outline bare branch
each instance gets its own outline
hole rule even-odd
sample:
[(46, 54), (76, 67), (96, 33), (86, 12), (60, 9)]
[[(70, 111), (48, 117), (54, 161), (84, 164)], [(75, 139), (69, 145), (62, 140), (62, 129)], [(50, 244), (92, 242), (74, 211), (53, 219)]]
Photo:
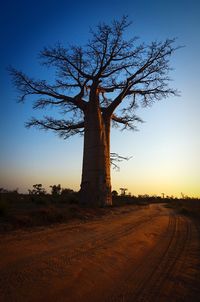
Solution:
[(130, 116), (126, 115), (119, 117), (113, 114), (111, 118), (112, 120), (113, 121), (120, 124), (122, 124), (125, 126), (121, 129), (123, 130), (128, 129), (136, 131), (137, 129), (137, 128), (133, 123), (137, 122), (141, 122), (142, 124), (143, 120), (136, 115), (132, 115)]
[(129, 160), (133, 157), (132, 156), (130, 157), (125, 157), (120, 155), (116, 153), (110, 153), (111, 166), (112, 164), (115, 170), (116, 169), (118, 171), (120, 170), (119, 166), (116, 164), (123, 161), (124, 160), (128, 161)]
[[(126, 72), (129, 76), (126, 78), (126, 82), (115, 88), (118, 89), (121, 87), (121, 91), (118, 95), (108, 107), (107, 111), (111, 116), (114, 111), (121, 103), (127, 96), (134, 95), (139, 95), (143, 97), (143, 103), (146, 107), (151, 104), (153, 100), (160, 99), (167, 96), (172, 95), (178, 95), (176, 90), (168, 87), (169, 78), (167, 75), (170, 69), (169, 66), (169, 58), (171, 55), (177, 48), (173, 47), (174, 39), (170, 40), (168, 38), (165, 42), (161, 43), (157, 43), (155, 42), (145, 48), (144, 46), (140, 48), (139, 52), (141, 52), (141, 59), (136, 58), (136, 61), (134, 65), (135, 57), (132, 63), (132, 65), (128, 66), (125, 64), (120, 67), (121, 68), (125, 67)], [(113, 71), (115, 72), (115, 68)]]
[[(55, 47), (49, 48), (44, 48), (40, 55), (43, 60), (44, 60), (44, 64), (49, 65), (54, 65), (58, 67), (61, 65), (61, 66), (65, 65), (67, 68), (71, 67), (79, 74), (77, 75), (90, 80), (94, 79), (91, 75), (84, 72), (83, 67), (86, 63), (87, 62), (83, 62), (83, 56), (82, 49), (80, 48), (72, 47), (72, 52), (71, 56), (68, 52), (68, 51), (59, 44)], [(81, 63), (82, 60), (82, 65)]]
[[(42, 96), (46, 96), (60, 101), (54, 101), (55, 106), (56, 105), (65, 103), (69, 103), (74, 105), (78, 107), (79, 109), (84, 110), (86, 105), (84, 101), (79, 97), (80, 94), (74, 97), (67, 96), (56, 91), (54, 86), (51, 85), (46, 83), (46, 81), (36, 81), (28, 77), (23, 73), (13, 68), (10, 68), (9, 70), (13, 78), (14, 83), (16, 87), (17, 87), (21, 94), (19, 100), (21, 102), (23, 102), (27, 96), (33, 95)], [(36, 107), (38, 107), (39, 103), (37, 103)], [(53, 104), (53, 101), (50, 103)]]
[(33, 118), (28, 122), (26, 123), (26, 127), (29, 128), (34, 126), (40, 129), (47, 130), (52, 130), (58, 134), (61, 137), (65, 139), (73, 135), (80, 133), (82, 133), (82, 129), (84, 128), (84, 122), (82, 121), (75, 123), (73, 121), (57, 120), (50, 117), (44, 117), (44, 119), (42, 120), (40, 120)]

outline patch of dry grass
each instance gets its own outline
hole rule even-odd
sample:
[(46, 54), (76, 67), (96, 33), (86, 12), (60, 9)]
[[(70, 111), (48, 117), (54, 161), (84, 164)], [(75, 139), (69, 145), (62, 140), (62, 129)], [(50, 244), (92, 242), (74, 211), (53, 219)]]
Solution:
[(180, 200), (175, 200), (170, 203), (170, 207), (171, 207), (175, 209), (181, 214), (189, 216), (198, 220), (200, 224), (200, 200), (198, 199), (178, 199)]

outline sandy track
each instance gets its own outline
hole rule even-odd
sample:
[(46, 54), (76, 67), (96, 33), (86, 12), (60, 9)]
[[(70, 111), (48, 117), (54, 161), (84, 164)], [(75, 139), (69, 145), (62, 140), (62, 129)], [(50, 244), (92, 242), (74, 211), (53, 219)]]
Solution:
[(31, 232), (18, 231), (14, 233), (0, 236), (1, 243), (0, 248), (0, 301), (67, 301), (72, 302), (77, 301), (113, 301), (200, 301), (200, 243), (199, 230), (195, 224), (187, 218), (176, 214), (162, 205), (151, 205), (138, 210), (133, 207), (124, 207), (96, 220), (85, 223), (74, 222)]

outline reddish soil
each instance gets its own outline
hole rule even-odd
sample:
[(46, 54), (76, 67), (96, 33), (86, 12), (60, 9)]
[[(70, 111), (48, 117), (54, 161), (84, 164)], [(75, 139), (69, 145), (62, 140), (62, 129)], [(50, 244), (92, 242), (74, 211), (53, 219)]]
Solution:
[(0, 235), (0, 301), (4, 302), (53, 301), (79, 302), (130, 301), (157, 301), (162, 302), (185, 301), (200, 301), (200, 231), (197, 225), (187, 217), (177, 214), (163, 205), (154, 204), (143, 208), (137, 208), (130, 206), (119, 208), (102, 217), (86, 222), (72, 222), (51, 227), (29, 231), (17, 231)]

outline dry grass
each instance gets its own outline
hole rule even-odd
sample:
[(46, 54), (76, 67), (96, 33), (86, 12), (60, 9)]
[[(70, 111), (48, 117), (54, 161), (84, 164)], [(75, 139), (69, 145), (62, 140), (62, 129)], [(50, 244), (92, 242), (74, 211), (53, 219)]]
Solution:
[(147, 206), (151, 203), (158, 203), (163, 202), (167, 203), (167, 206), (174, 208), (182, 214), (194, 217), (200, 221), (200, 199), (161, 199), (161, 197), (151, 197), (147, 195), (137, 197), (121, 196), (113, 197), (113, 206), (106, 208), (89, 208), (78, 206), (78, 196), (76, 192), (72, 192), (61, 196), (62, 195), (54, 196), (48, 194), (44, 195), (29, 195), (12, 193), (0, 194), (0, 231), (4, 231), (22, 228), (28, 228), (49, 225), (57, 223), (65, 223), (73, 219), (79, 220), (83, 222), (103, 215), (109, 214), (115, 207), (115, 213), (117, 208), (129, 205), (139, 207)]
[(8, 231), (17, 229), (22, 228), (30, 228), (40, 226), (45, 226), (58, 223), (65, 223), (71, 220), (79, 220), (82, 222), (104, 215), (112, 211), (112, 208), (90, 208), (82, 207), (77, 204), (76, 196), (68, 196), (60, 198), (55, 198), (50, 195), (36, 196), (24, 195), (16, 194), (18, 195), (5, 194), (1, 195), (0, 206), (0, 231)]
[(200, 224), (200, 200), (198, 199), (181, 199), (177, 200), (174, 200), (168, 205), (173, 208), (180, 213), (184, 215), (189, 216), (192, 218), (196, 219)]

